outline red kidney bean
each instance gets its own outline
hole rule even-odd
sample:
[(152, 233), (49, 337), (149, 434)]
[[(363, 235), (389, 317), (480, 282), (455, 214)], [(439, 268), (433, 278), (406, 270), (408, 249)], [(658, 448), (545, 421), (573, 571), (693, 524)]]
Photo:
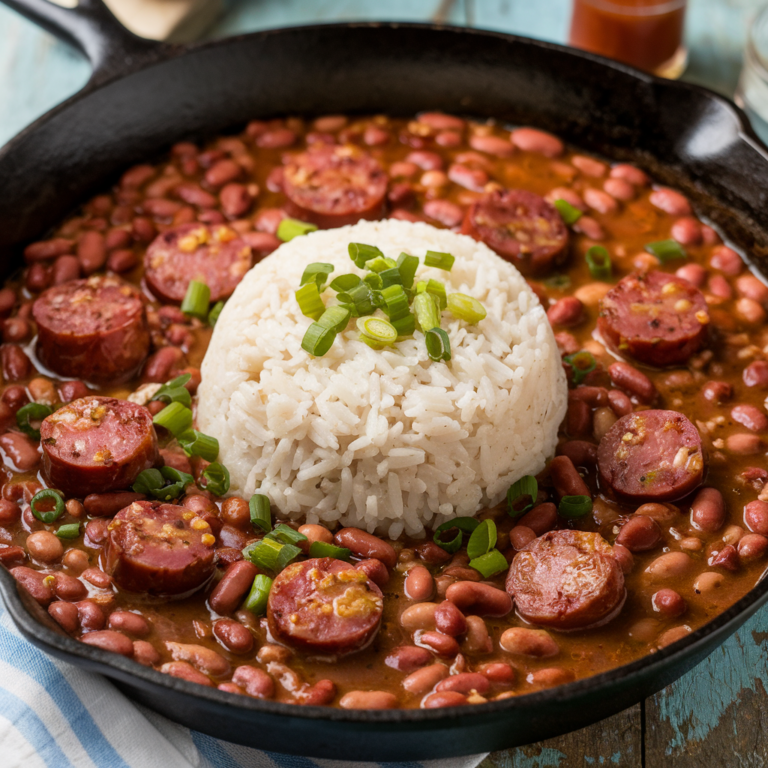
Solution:
[(632, 553), (624, 546), (620, 544), (614, 544), (613, 551), (614, 557), (621, 568), (623, 573), (627, 574), (631, 572), (634, 566), (634, 559)]
[(153, 166), (146, 164), (143, 164), (134, 166), (125, 172), (121, 178), (120, 183), (120, 187), (124, 189), (137, 189), (141, 187), (155, 175), (156, 171)]
[(720, 491), (714, 488), (703, 488), (698, 492), (691, 505), (691, 524), (695, 529), (711, 533), (716, 532), (724, 525), (726, 518), (726, 512), (724, 500)]
[(582, 400), (569, 397), (565, 423), (565, 431), (571, 436), (584, 436), (592, 433), (592, 413), (588, 404)]
[(466, 696), (456, 691), (445, 691), (431, 694), (425, 698), (421, 706), (426, 709), (439, 708), (443, 708), (463, 705), (468, 703)]
[(727, 545), (718, 552), (713, 553), (708, 562), (711, 567), (721, 567), (731, 572), (735, 572), (739, 570), (740, 563), (738, 553), (736, 549), (733, 545)]
[(434, 615), (436, 628), (439, 632), (452, 637), (456, 637), (465, 633), (467, 628), (467, 623), (464, 616), (454, 603), (448, 600), (444, 600), (437, 608)]
[(737, 455), (753, 455), (762, 451), (764, 446), (763, 442), (759, 436), (752, 434), (736, 434), (726, 437), (726, 449), (730, 452)]
[(591, 498), (592, 494), (576, 468), (570, 458), (561, 455), (554, 458), (550, 463), (549, 467), (551, 476), (556, 492), (559, 497), (575, 495), (585, 495)]
[(447, 562), (452, 556), (448, 552), (432, 541), (428, 541), (419, 545), (415, 549), (417, 556), (429, 564), (439, 564)]
[(490, 683), (487, 677), (482, 674), (475, 672), (466, 672), (452, 675), (444, 679), (438, 683), (435, 689), (436, 692), (455, 691), (464, 694), (469, 694), (474, 691), (481, 695), (485, 694), (490, 688)]
[(175, 189), (175, 193), (182, 201), (200, 208), (215, 208), (218, 199), (213, 195), (205, 191), (196, 184), (188, 183), (179, 184)]
[(131, 235), (126, 229), (114, 228), (109, 230), (105, 236), (105, 246), (109, 252), (110, 251), (128, 247), (132, 241)]
[(159, 350), (146, 361), (142, 379), (146, 382), (164, 383), (168, 380), (171, 370), (180, 366), (184, 357), (183, 352), (176, 347), (171, 346), (163, 347)]
[(48, 606), (48, 614), (69, 634), (75, 634), (79, 628), (78, 611), (74, 604), (60, 601), (52, 603)]
[(313, 685), (305, 688), (297, 693), (296, 703), (309, 706), (323, 706), (331, 703), (336, 695), (336, 686), (330, 679), (322, 679)]
[(415, 602), (423, 602), (431, 599), (435, 590), (434, 580), (430, 572), (424, 566), (415, 566), (408, 571), (404, 583), (404, 590), (406, 597)]
[(59, 396), (62, 403), (67, 403), (88, 395), (90, 391), (82, 381), (69, 381), (60, 383), (58, 390)]
[(764, 536), (768, 536), (768, 503), (760, 500), (753, 500), (744, 507), (744, 521), (749, 530), (753, 532)]
[(757, 360), (748, 365), (743, 372), (743, 381), (747, 387), (758, 387), (765, 388), (768, 384), (768, 362), (763, 360)]
[(85, 585), (78, 579), (63, 573), (59, 572), (55, 574), (55, 580), (53, 586), (55, 595), (61, 600), (69, 602), (76, 602), (82, 600), (87, 597), (88, 591)]
[(27, 262), (45, 261), (66, 254), (70, 253), (74, 244), (73, 241), (65, 238), (53, 238), (48, 240), (35, 242), (27, 246), (24, 251), (24, 257)]
[(584, 305), (578, 298), (572, 297), (564, 297), (558, 301), (547, 310), (547, 316), (551, 324), (569, 328), (579, 325), (584, 319)]
[(506, 592), (490, 585), (468, 581), (460, 581), (447, 588), (446, 598), (456, 605), (464, 614), (469, 613), (480, 616), (502, 617), (508, 614), (512, 609), (512, 600)]
[(614, 213), (618, 210), (619, 205), (616, 199), (605, 191), (592, 188), (586, 188), (583, 193), (584, 200), (588, 206), (599, 213), (604, 214)]
[(641, 170), (629, 164), (618, 164), (612, 168), (609, 174), (611, 178), (616, 178), (623, 179), (637, 186), (647, 186), (650, 182), (649, 177)]
[(583, 400), (593, 407), (604, 406), (608, 404), (608, 392), (604, 387), (580, 385), (574, 389), (569, 391), (568, 396), (573, 399)]
[(553, 158), (561, 155), (564, 151), (564, 146), (561, 140), (555, 136), (551, 134), (531, 128), (519, 128), (512, 131), (510, 135), (511, 142), (520, 149), (545, 155), (547, 157)]
[(9, 526), (18, 522), (21, 516), (21, 509), (17, 503), (7, 499), (0, 499), (0, 526)]
[(100, 606), (92, 600), (84, 600), (76, 603), (81, 627), (84, 631), (97, 630), (102, 630), (106, 623), (106, 617)]
[(672, 238), (676, 240), (683, 245), (696, 245), (700, 243), (702, 239), (701, 223), (694, 217), (690, 216), (686, 216), (674, 222), (671, 229)]
[(459, 646), (457, 641), (452, 637), (436, 631), (427, 630), (422, 632), (417, 641), (421, 646), (427, 646), (439, 655), (447, 657), (455, 657), (459, 652)]
[(134, 251), (126, 249), (119, 249), (112, 252), (109, 256), (107, 262), (107, 268), (111, 271), (120, 274), (129, 271), (138, 265), (139, 261), (139, 257)]
[(753, 562), (762, 558), (768, 549), (768, 538), (762, 535), (754, 533), (750, 533), (743, 536), (738, 543), (738, 552), (740, 560), (745, 563)]
[(281, 148), (291, 146), (297, 139), (295, 132), (287, 128), (277, 128), (268, 131), (260, 135), (256, 142), (258, 147), (267, 148)]
[(730, 383), (721, 381), (708, 381), (702, 388), (702, 394), (707, 401), (717, 404), (722, 404), (731, 398), (733, 394), (733, 389)]
[(89, 494), (83, 501), (85, 512), (92, 517), (111, 517), (124, 508), (137, 501), (146, 499), (146, 495), (126, 491), (123, 492)]
[(356, 568), (362, 571), (376, 584), (380, 587), (384, 587), (389, 582), (389, 573), (386, 566), (379, 560), (375, 558), (368, 558), (356, 564)]
[(1, 564), (10, 569), (23, 563), (26, 558), (26, 553), (22, 547), (16, 546), (0, 546), (0, 564)]
[(657, 395), (656, 388), (648, 377), (632, 366), (624, 362), (617, 362), (610, 365), (608, 369), (609, 375), (614, 386), (624, 390), (630, 394), (636, 396), (639, 401), (645, 404), (649, 404), (653, 402)]
[[(597, 445), (581, 440), (570, 440), (558, 446), (557, 451), (558, 455), (564, 455), (571, 459), (575, 466), (588, 467), (595, 466), (597, 459)], [(535, 530), (535, 526), (528, 526)], [(527, 523), (523, 523), (521, 519), (521, 523), (527, 525)]]
[(10, 571), (19, 584), (24, 587), (35, 600), (45, 608), (54, 598), (53, 587), (53, 576), (49, 580), (49, 575), (25, 566), (17, 566)]
[(260, 668), (248, 665), (242, 665), (237, 667), (233, 675), (233, 682), (245, 689), (248, 694), (257, 698), (268, 699), (273, 698), (275, 691), (275, 686), (273, 678)]
[(248, 653), (252, 650), (254, 643), (254, 638), (250, 631), (243, 625), (236, 621), (228, 619), (220, 619), (213, 624), (213, 634), (226, 649), (235, 654), (243, 654)]
[(63, 565), (70, 570), (79, 575), (87, 568), (89, 567), (90, 562), (87, 554), (82, 550), (74, 548), (71, 548), (66, 551), (62, 559)]
[(204, 177), (207, 184), (213, 187), (221, 187), (239, 178), (242, 173), (242, 168), (236, 161), (229, 159), (222, 159), (217, 162), (207, 170)]
[(626, 202), (632, 200), (636, 195), (635, 187), (629, 182), (623, 179), (617, 178), (609, 178), (604, 182), (603, 187), (604, 191), (616, 199)]
[(675, 272), (676, 276), (686, 280), (698, 288), (702, 287), (706, 281), (707, 273), (706, 269), (699, 264), (695, 263), (691, 263), (681, 267)]
[(0, 317), (6, 318), (11, 312), (16, 303), (16, 295), (14, 290), (10, 288), (2, 288), (0, 291)]
[(567, 187), (555, 187), (546, 196), (547, 200), (552, 203), (561, 198), (574, 207), (583, 212), (587, 212), (587, 207), (583, 199), (574, 191)]
[(671, 551), (663, 554), (658, 557), (644, 570), (651, 578), (667, 581), (677, 579), (681, 577), (688, 572), (693, 563), (691, 557), (683, 552)]
[(15, 412), (6, 402), (0, 400), (0, 433), (7, 431), (10, 427), (16, 423)]
[(687, 603), (678, 592), (672, 589), (665, 588), (656, 592), (652, 598), (652, 604), (653, 610), (659, 613), (666, 618), (677, 618), (686, 612), (687, 608)]
[(448, 676), (449, 669), (443, 664), (437, 663), (422, 668), (410, 674), (402, 681), (402, 685), (405, 690), (416, 695), (423, 694), (433, 689), (438, 682)]
[(423, 209), (425, 215), (439, 222), (448, 227), (455, 227), (462, 223), (464, 216), (464, 210), (456, 204), (444, 199), (435, 199), (425, 202)]
[(574, 155), (571, 160), (572, 164), (579, 170), (586, 175), (593, 177), (601, 177), (608, 171), (606, 164), (589, 157), (578, 155)]
[(252, 586), (254, 578), (259, 572), (255, 565), (246, 560), (242, 560), (229, 565), (223, 577), (211, 594), (209, 601), (211, 608), (219, 614), (228, 614), (235, 611)]
[(100, 519), (90, 521), (85, 525), (86, 544), (96, 548), (105, 542), (108, 535), (108, 530), (109, 520)]
[[(230, 497), (223, 502), (221, 509), (221, 518), (224, 523), (235, 527), (245, 531), (250, 531), (251, 522), (249, 504), (243, 499), (239, 497)], [(213, 502), (202, 496), (193, 495), (187, 497), (184, 501), (184, 506), (197, 511), (196, 507), (199, 506), (204, 510), (215, 514), (217, 510)]]
[(114, 630), (118, 630), (137, 637), (145, 637), (150, 633), (151, 629), (149, 624), (145, 618), (137, 614), (130, 611), (115, 611), (109, 617), (109, 627)]
[(514, 627), (504, 631), (499, 642), (502, 649), (509, 653), (537, 658), (544, 658), (557, 655), (560, 650), (558, 644), (546, 631), (519, 627)]
[(500, 157), (507, 157), (514, 153), (514, 148), (509, 140), (501, 137), (490, 135), (485, 136), (481, 135), (474, 135), (469, 138), (469, 144), (474, 150), (494, 155)]
[(522, 525), (517, 525), (510, 530), (509, 537), (510, 543), (514, 549), (519, 551), (536, 538), (536, 533), (529, 527)]
[(3, 322), (3, 332), (2, 330), (3, 341), (12, 343), (17, 342), (21, 342), (27, 339), (31, 334), (31, 327), (28, 321), (18, 318), (9, 318)]
[(738, 276), (742, 271), (744, 264), (739, 254), (732, 249), (724, 245), (719, 245), (713, 249), (709, 264), (712, 268), (722, 272), (729, 276), (734, 277)]
[(746, 274), (737, 278), (735, 282), (735, 286), (739, 296), (752, 300), (764, 305), (768, 302), (768, 287), (760, 280), (755, 276), (751, 274)]
[(171, 653), (174, 660), (188, 662), (207, 675), (222, 676), (227, 675), (230, 670), (229, 662), (218, 652), (205, 646), (193, 643), (182, 643), (166, 641), (165, 645)]
[(28, 377), (32, 369), (32, 364), (28, 357), (21, 347), (16, 344), (3, 344), (0, 348), (0, 357), (2, 364), (2, 372), (4, 377), (7, 382), (19, 381)]
[(619, 390), (610, 390), (608, 393), (608, 399), (609, 405), (615, 414), (619, 417), (629, 414), (633, 411), (633, 406), (628, 396)]
[[(156, 218), (163, 219), (171, 219), (183, 207), (178, 202), (161, 198), (151, 198), (143, 200), (142, 207), (144, 212)], [(129, 244), (132, 238), (129, 235), (122, 244), (123, 247)]]
[(528, 674), (526, 679), (529, 684), (544, 687), (552, 687), (565, 684), (575, 680), (575, 673), (571, 670), (555, 667), (538, 670)]
[(392, 546), (378, 537), (357, 528), (343, 528), (335, 534), (334, 541), (339, 546), (348, 548), (355, 556), (366, 558), (375, 558), (384, 563), (387, 567), (392, 568), (397, 564), (397, 554)]
[(93, 231), (85, 231), (79, 239), (77, 249), (77, 258), (79, 263), (79, 267), (86, 276), (90, 275), (102, 268), (106, 262), (107, 253), (104, 235), (99, 232)]
[(376, 710), (385, 709), (393, 709), (398, 707), (398, 699), (394, 694), (383, 691), (363, 691), (355, 690), (347, 693), (339, 700), (339, 707), (346, 709)]
[(101, 630), (91, 632), (85, 635), (80, 638), (81, 642), (115, 653), (128, 657), (133, 656), (133, 643), (128, 637), (120, 632), (112, 630)]
[(160, 663), (161, 659), (160, 655), (151, 643), (141, 640), (135, 640), (133, 643), (133, 659), (144, 666), (154, 666)]
[(0, 449), (5, 454), (6, 460), (10, 462), (17, 471), (23, 472), (27, 472), (39, 465), (40, 457), (37, 446), (28, 436), (17, 432), (8, 432), (0, 437)]
[(450, 180), (454, 183), (460, 186), (473, 191), (482, 191), (489, 178), (486, 171), (479, 169), (474, 169), (464, 165), (453, 163), (448, 169), (447, 173)]
[(443, 158), (437, 153), (425, 150), (417, 150), (411, 152), (406, 156), (405, 161), (413, 164), (424, 171), (438, 170), (442, 170), (443, 166)]
[(709, 292), (714, 296), (726, 300), (732, 298), (732, 290), (730, 285), (726, 279), (721, 275), (714, 275), (709, 279), (708, 288)]
[(516, 521), (518, 526), (523, 526), (528, 528), (533, 531), (536, 536), (540, 536), (549, 531), (554, 529), (557, 523), (557, 509), (554, 503), (546, 502), (536, 506)]
[(676, 191), (669, 188), (661, 187), (652, 192), (649, 198), (650, 203), (654, 206), (667, 213), (674, 216), (686, 216), (691, 214), (691, 207), (686, 197)]
[(481, 579), (480, 573), (472, 568), (461, 566), (450, 566), (443, 571), (442, 576), (451, 576), (460, 579), (471, 581), (480, 581)]
[[(95, 567), (90, 567), (81, 573), (81, 578), (82, 578), (98, 588), (102, 589), (106, 589), (112, 585), (112, 577), (99, 568)], [(104, 525), (105, 530), (109, 523), (103, 520), (99, 520), (98, 522)]]
[(416, 646), (405, 645), (407, 646), (400, 646), (391, 651), (385, 660), (385, 664), (390, 667), (399, 671), (409, 673), (425, 666), (432, 660), (433, 656), (427, 649)]
[(80, 262), (77, 257), (69, 255), (58, 257), (53, 265), (51, 275), (53, 284), (58, 285), (76, 279), (80, 276)]
[(231, 183), (225, 185), (220, 192), (219, 197), (223, 213), (230, 218), (236, 218), (245, 214), (250, 208), (253, 202), (253, 196), (245, 185), (237, 183)]
[(190, 664), (182, 661), (166, 662), (160, 667), (160, 671), (166, 674), (191, 682), (210, 687), (213, 687), (213, 683), (208, 677), (197, 670)]
[(655, 548), (661, 542), (661, 530), (655, 520), (647, 516), (631, 516), (622, 527), (616, 539), (617, 543), (625, 547), (632, 553), (644, 552)]

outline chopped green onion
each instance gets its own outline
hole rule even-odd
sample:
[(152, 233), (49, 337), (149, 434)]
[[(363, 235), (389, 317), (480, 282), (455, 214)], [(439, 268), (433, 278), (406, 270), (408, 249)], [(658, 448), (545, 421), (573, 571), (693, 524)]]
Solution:
[(497, 539), (497, 529), (493, 520), (487, 519), (482, 521), (472, 533), (467, 544), (467, 554), (470, 559), (474, 559), (485, 554), (495, 547)]
[(419, 265), (419, 259), (404, 252), (398, 257), (397, 266), (400, 272), (403, 286), (407, 288), (412, 288), (416, 272)]
[(155, 393), (152, 397), (150, 401), (159, 401), (167, 403), (177, 402), (184, 406), (191, 407), (191, 397), (189, 392), (185, 386), (191, 379), (191, 374), (183, 374), (162, 385)]
[(371, 315), (374, 310), (372, 299), (372, 292), (370, 287), (366, 282), (361, 282), (358, 286), (346, 292), (340, 293), (336, 296), (339, 302), (350, 307), (353, 315), (357, 317)]
[(436, 362), (443, 361), (451, 361), (451, 353), (450, 340), (446, 331), (440, 328), (434, 328), (426, 332), (425, 341), (428, 355), (432, 361)]
[(352, 552), (347, 548), (339, 547), (335, 545), (320, 541), (315, 541), (310, 545), (309, 554), (310, 558), (321, 558), (328, 557), (340, 560), (349, 561)]
[(435, 302), (430, 293), (423, 292), (416, 295), (413, 302), (413, 307), (420, 327), (425, 334), (434, 328), (439, 327), (440, 321), (437, 307)]
[(187, 456), (198, 456), (211, 463), (217, 459), (219, 452), (219, 443), (216, 438), (202, 433), (195, 429), (191, 429), (178, 436), (177, 440)]
[(314, 356), (321, 357), (329, 351), (337, 335), (333, 330), (323, 327), (317, 323), (312, 323), (307, 330), (302, 340), (302, 349)]
[(384, 344), (380, 343), (374, 339), (364, 334), (362, 334), (358, 337), (359, 341), (364, 343), (372, 349), (376, 350), (380, 350), (389, 345)]
[(172, 402), (157, 414), (153, 417), (153, 422), (156, 426), (163, 427), (169, 431), (175, 436), (181, 435), (192, 427), (193, 417), (192, 411), (187, 407), (178, 402)]
[(300, 287), (311, 282), (315, 282), (319, 291), (323, 290), (326, 281), (328, 277), (334, 270), (334, 266), (331, 264), (318, 262), (314, 262), (306, 267), (302, 275), (300, 282)]
[(357, 319), (357, 326), (362, 335), (370, 338), (379, 344), (384, 345), (392, 345), (397, 339), (398, 333), (395, 327), (384, 318), (370, 316)]
[(400, 270), (396, 267), (382, 271), (379, 275), (382, 282), (382, 288), (386, 289), (387, 288), (395, 285), (402, 286), (402, 278)]
[(274, 580), (263, 574), (258, 574), (254, 579), (251, 589), (244, 605), (245, 609), (251, 612), (257, 616), (263, 615), (266, 611), (269, 594)]
[(279, 555), (282, 548), (286, 545), (274, 539), (263, 538), (264, 539), (251, 543), (242, 550), (243, 557), (262, 569), (274, 571), (277, 570), (277, 564)]
[(448, 295), (447, 300), (447, 309), (458, 319), (463, 320), (471, 324), (476, 324), (485, 318), (487, 313), (484, 307), (477, 299), (462, 293), (453, 293)]
[(278, 226), (276, 233), (277, 237), (284, 242), (289, 241), (298, 236), (302, 236), (318, 229), (317, 225), (290, 218), (283, 218)]
[(30, 402), (20, 408), (16, 413), (16, 419), (18, 427), (27, 435), (36, 440), (40, 440), (40, 430), (32, 426), (31, 421), (41, 421), (53, 413), (53, 409), (46, 404), (34, 402)]
[(663, 264), (671, 260), (687, 258), (687, 253), (683, 247), (674, 239), (667, 239), (669, 240), (657, 241), (645, 244), (645, 250), (649, 253), (653, 255)]
[(336, 292), (345, 292), (353, 289), (359, 285), (362, 281), (360, 277), (351, 273), (349, 274), (340, 275), (331, 282), (329, 287)]
[(80, 534), (80, 523), (72, 523), (61, 525), (55, 532), (56, 536), (61, 539), (72, 539), (77, 538)]
[[(30, 501), (30, 505), (33, 516), (45, 524), (51, 524), (57, 520), (65, 511), (65, 504), (63, 499), (59, 492), (53, 489), (45, 489), (36, 493)], [(54, 505), (53, 509), (49, 510), (43, 510), (39, 508), (40, 504), (47, 500), (52, 501)]]
[(349, 308), (339, 305), (334, 305), (325, 310), (322, 316), (317, 320), (317, 324), (332, 331), (337, 334), (343, 332), (346, 328), (349, 322), (351, 315)]
[[(457, 517), (442, 524), (434, 531), (433, 540), (436, 544), (449, 553), (455, 553), (461, 546), (464, 532), (471, 533), (478, 527), (479, 523), (475, 518), (467, 517)], [(458, 529), (455, 537), (449, 541), (442, 540), (442, 532)]]
[(279, 523), (274, 527), (273, 531), (268, 534), (266, 538), (274, 539), (283, 543), (294, 545), (308, 540), (307, 536), (282, 523)]
[(302, 314), (316, 321), (322, 315), (325, 310), (325, 306), (321, 297), (318, 286), (316, 282), (310, 282), (299, 288), (295, 293), (296, 299)]
[(269, 499), (266, 495), (260, 494), (254, 494), (251, 498), (249, 502), (250, 519), (254, 528), (259, 528), (267, 533), (272, 530), (271, 513), (271, 507)]
[(282, 549), (280, 551), (277, 562), (277, 570), (281, 571), (302, 554), (302, 550), (297, 546), (290, 544), (284, 544)]
[(391, 320), (393, 327), (397, 330), (398, 337), (411, 336), (415, 330), (415, 316), (409, 312), (407, 315), (396, 320)]
[(210, 311), (208, 315), (208, 324), (212, 327), (214, 327), (224, 307), (224, 301), (218, 301), (213, 307)]
[(565, 224), (569, 226), (577, 222), (583, 214), (580, 210), (576, 208), (566, 201), (562, 199), (554, 200), (554, 206), (560, 214)]
[(390, 320), (396, 320), (406, 316), (409, 312), (409, 305), (408, 298), (402, 285), (392, 285), (381, 290), (381, 295), (384, 303), (383, 310)]
[(522, 515), (534, 507), (536, 502), (538, 493), (538, 483), (535, 477), (531, 475), (527, 475), (518, 480), (508, 489), (507, 494), (508, 512), (511, 517), (517, 517)]
[(420, 294), (425, 292), (432, 295), (439, 310), (446, 309), (447, 305), (446, 289), (444, 285), (438, 281), (431, 279), (427, 281), (420, 281), (416, 287), (416, 291)]
[(203, 320), (207, 318), (209, 309), (210, 299), (210, 289), (206, 284), (196, 280), (191, 280), (188, 287), (180, 308), (183, 313), (197, 318)]
[(165, 484), (164, 479), (159, 470), (153, 468), (142, 471), (137, 477), (131, 489), (136, 493), (147, 495), (154, 495), (154, 492), (162, 488)]
[(482, 576), (486, 579), (509, 568), (509, 564), (503, 554), (496, 549), (494, 549), (481, 556), (470, 560), (469, 565), (472, 568), (480, 572)]
[(153, 497), (162, 501), (169, 501), (177, 498), (185, 493), (187, 486), (194, 484), (194, 478), (190, 474), (179, 471), (169, 466), (164, 466), (159, 471), (164, 481), (167, 480), (172, 481), (171, 484), (155, 489), (150, 492)]
[(586, 253), (585, 259), (592, 277), (597, 280), (606, 281), (610, 280), (612, 276), (612, 263), (608, 250), (602, 246), (597, 245), (589, 248)]
[(383, 280), (379, 274), (372, 271), (363, 278), (363, 282), (375, 291), (381, 290), (384, 286)]
[(564, 290), (571, 286), (571, 278), (566, 274), (555, 274), (543, 281), (545, 286), (558, 290)]
[(571, 366), (573, 374), (572, 377), (573, 383), (577, 385), (581, 384), (589, 373), (595, 370), (597, 363), (593, 355), (585, 349), (574, 354), (565, 356), (563, 360)]
[(380, 249), (374, 246), (358, 243), (350, 243), (348, 246), (348, 253), (353, 262), (361, 269), (365, 267), (366, 262), (370, 261), (379, 256), (383, 257), (384, 255)]
[(368, 261), (364, 264), (364, 268), (375, 273), (379, 273), (388, 269), (396, 268), (396, 261), (380, 255)]
[(199, 487), (210, 492), (219, 497), (223, 496), (229, 491), (230, 483), (230, 476), (229, 472), (225, 466), (218, 462), (215, 462), (208, 465), (202, 473), (201, 481), (198, 483)]
[(561, 517), (568, 519), (574, 519), (582, 517), (590, 513), (592, 509), (592, 500), (589, 496), (583, 495), (573, 495), (571, 496), (563, 496), (559, 502), (558, 513)]
[(456, 258), (450, 253), (427, 251), (425, 256), (424, 263), (426, 267), (433, 267), (448, 271), (452, 269)]

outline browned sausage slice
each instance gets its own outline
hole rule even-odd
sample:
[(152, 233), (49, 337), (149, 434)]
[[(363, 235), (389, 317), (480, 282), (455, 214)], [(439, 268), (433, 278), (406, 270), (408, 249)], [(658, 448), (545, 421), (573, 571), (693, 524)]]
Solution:
[(681, 413), (665, 410), (646, 410), (626, 415), (618, 420), (603, 437), (598, 448), (598, 466), (600, 481), (604, 490), (611, 489), (617, 496), (636, 502), (676, 500), (688, 494), (701, 484), (704, 476), (705, 464), (700, 435), (695, 426)]
[(222, 224), (210, 226), (198, 223), (189, 223), (172, 228), (159, 235), (149, 246), (144, 259), (146, 284), (160, 300), (179, 304), (183, 301), (190, 281), (195, 280), (206, 284), (210, 290), (210, 301), (215, 302), (229, 297), (252, 265), (252, 250), (232, 228)]
[(215, 568), (214, 550), (215, 538), (208, 523), (193, 511), (181, 506), (157, 502), (139, 501), (132, 504), (119, 512), (109, 526), (109, 534), (104, 556), (104, 567), (120, 587), (129, 591), (158, 595), (183, 595), (198, 588), (209, 579)]
[(288, 209), (290, 214), (301, 220), (311, 222), (322, 228), (332, 228), (355, 223), (361, 219), (376, 220), (383, 216), (387, 186), (387, 174), (375, 159), (359, 148), (346, 146), (318, 146), (291, 158), (284, 167), (283, 188), (289, 202)]
[(497, 190), (486, 194), (469, 207), (460, 232), (483, 242), (516, 267), (526, 276), (542, 275), (565, 259), (568, 240), (568, 231), (560, 215), (553, 206), (537, 194), (523, 190)]
[(656, 366), (665, 366), (683, 363), (705, 343), (709, 318), (706, 302), (701, 292), (689, 282), (677, 276), (657, 271), (629, 275), (623, 279), (601, 300), (598, 327), (604, 339), (620, 353), (629, 355), (639, 361)]
[(277, 576), (270, 592), (267, 612), (270, 631), (276, 639), (299, 650), (322, 655), (341, 655), (362, 649), (371, 641), (378, 629), (382, 618), (383, 600), (381, 591), (362, 571), (343, 561), (330, 558), (308, 560), (290, 565)]
[(153, 466), (157, 458), (158, 446), (151, 415), (147, 409), (137, 404), (108, 397), (91, 396), (76, 400), (62, 407), (44, 419), (40, 427), (43, 473), (49, 485), (70, 496), (84, 498), (87, 494), (129, 489), (140, 472)]
[(580, 629), (607, 622), (620, 610), (626, 595), (623, 574), (610, 545), (597, 533), (567, 530), (549, 532), (531, 542), (513, 558), (506, 584), (507, 592), (513, 597), (520, 616), (531, 623), (560, 630)]
[(95, 276), (87, 279), (70, 281), (48, 289), (33, 304), (33, 316), (38, 328), (36, 351), (39, 359), (49, 369), (61, 375), (96, 382), (119, 383), (132, 377), (138, 370), (149, 352), (150, 338), (144, 303), (140, 294), (135, 288), (115, 277)]

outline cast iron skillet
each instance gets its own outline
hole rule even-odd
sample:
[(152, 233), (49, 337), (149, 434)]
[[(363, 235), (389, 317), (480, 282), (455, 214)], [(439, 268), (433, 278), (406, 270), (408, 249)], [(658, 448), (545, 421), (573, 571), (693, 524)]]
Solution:
[[(178, 140), (203, 138), (237, 128), (252, 118), (290, 114), (367, 113), (411, 114), (425, 110), (439, 110), (546, 128), (582, 147), (614, 159), (630, 159), (645, 167), (656, 178), (679, 187), (762, 267), (768, 247), (768, 155), (735, 105), (709, 91), (683, 84), (663, 81), (600, 58), (553, 45), (501, 34), (412, 24), (345, 24), (268, 31), (186, 48), (159, 45), (138, 39), (121, 27), (98, 0), (81, 0), (78, 10), (66, 10), (42, 0), (3, 1), (81, 49), (94, 65), (94, 76), (84, 90), (34, 123), (0, 151), (0, 279), (22, 265), (20, 250), (132, 163), (153, 158)], [(426, 759), (504, 748), (540, 740), (582, 727), (621, 710), (660, 690), (702, 660), (768, 599), (768, 579), (728, 610), (683, 640), (631, 664), (565, 686), (499, 702), (453, 709), (367, 712), (289, 705), (232, 695), (179, 680), (64, 636), (41, 608), (0, 567), (0, 591), (17, 626), (29, 640), (55, 656), (111, 677), (129, 696), (187, 726), (232, 741), (271, 750), (323, 757), (374, 760)]]

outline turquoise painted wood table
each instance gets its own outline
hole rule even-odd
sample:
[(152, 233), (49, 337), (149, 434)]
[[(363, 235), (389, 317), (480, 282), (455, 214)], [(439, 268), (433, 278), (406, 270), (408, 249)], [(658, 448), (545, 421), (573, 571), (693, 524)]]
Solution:
[[(490, 755), (482, 768), (577, 768), (593, 766), (618, 766), (622, 768), (765, 768), (768, 764), (768, 701), (764, 680), (768, 680), (768, 611), (766, 607), (701, 665), (661, 693), (630, 709), (589, 728), (543, 743)], [(570, 0), (387, 0), (243, 0), (232, 7), (211, 32), (212, 38), (260, 29), (322, 21), (383, 20), (428, 21), (437, 15), (449, 23), (500, 30), (564, 43), (567, 34)], [(88, 66), (77, 54), (14, 13), (0, 6), (0, 145), (41, 114), (82, 87), (89, 75)], [(765, 0), (690, 0), (686, 37), (691, 59), (684, 79), (708, 86), (730, 96), (736, 85), (748, 22)]]

